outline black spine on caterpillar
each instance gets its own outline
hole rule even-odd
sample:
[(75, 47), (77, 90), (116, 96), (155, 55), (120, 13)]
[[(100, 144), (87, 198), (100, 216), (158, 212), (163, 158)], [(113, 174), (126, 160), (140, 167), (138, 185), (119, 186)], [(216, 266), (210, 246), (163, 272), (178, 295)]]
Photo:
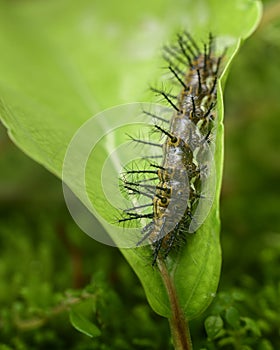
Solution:
[[(147, 240), (151, 243), (153, 250), (152, 266), (156, 263), (157, 257), (166, 258), (173, 248), (179, 246), (181, 241), (185, 241), (186, 234), (194, 217), (194, 213), (199, 201), (204, 196), (201, 192), (201, 185), (202, 177), (207, 175), (207, 165), (202, 167), (197, 160), (198, 154), (203, 153), (204, 145), (209, 143), (215, 120), (216, 90), (220, 64), (223, 56), (215, 56), (213, 38), (210, 33), (208, 43), (201, 48), (188, 32), (178, 33), (176, 45), (163, 47), (165, 61), (168, 63), (168, 68), (174, 80), (180, 87), (179, 93), (175, 96), (162, 90), (151, 88), (155, 93), (161, 95), (164, 99), (174, 110), (168, 130), (157, 124), (153, 127), (165, 137), (163, 144), (156, 144), (148, 141), (133, 138), (136, 142), (162, 147), (162, 157), (160, 165), (150, 161), (147, 169), (128, 170), (123, 181), (123, 186), (131, 195), (144, 196), (150, 199), (151, 203), (133, 207), (124, 211), (124, 217), (118, 221), (123, 222), (135, 220), (150, 219), (149, 223), (145, 225), (142, 231), (143, 236), (138, 245)], [(159, 121), (163, 120), (160, 116), (146, 111), (144, 112)], [(151, 180), (156, 180), (156, 186), (149, 185)], [(141, 209), (145, 209), (145, 213), (140, 213)]]

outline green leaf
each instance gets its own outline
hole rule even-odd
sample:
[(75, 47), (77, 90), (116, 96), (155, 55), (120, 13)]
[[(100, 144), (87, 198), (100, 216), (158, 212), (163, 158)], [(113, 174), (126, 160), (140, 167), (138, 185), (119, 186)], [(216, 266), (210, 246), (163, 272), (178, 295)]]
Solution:
[(255, 336), (260, 337), (261, 337), (261, 331), (259, 326), (253, 319), (246, 317), (242, 317), (240, 318), (245, 325), (244, 328), (248, 331), (252, 332)]
[(270, 341), (266, 339), (262, 339), (264, 340), (261, 340), (259, 345), (258, 350), (273, 350), (273, 347)]
[[(242, 41), (254, 31), (261, 16), (261, 5), (259, 1), (246, 0), (222, 1), (167, 1), (117, 2), (113, 0), (103, 2), (64, 0), (53, 2), (39, 2), (34, 0), (17, 2), (0, 1), (0, 47), (1, 51), (0, 74), (0, 114), (11, 138), (24, 152), (58, 176), (62, 176), (63, 161), (67, 147), (76, 130), (94, 114), (116, 104), (147, 99), (143, 92), (159, 73), (160, 61), (159, 49), (180, 27), (187, 28), (195, 37), (206, 38), (210, 30), (216, 37), (223, 37), (228, 44), (225, 71), (221, 81), (224, 86), (228, 68)], [(213, 206), (204, 224), (176, 258), (167, 260), (167, 268), (175, 286), (182, 310), (188, 319), (195, 317), (205, 309), (214, 297), (219, 279), (221, 260), (219, 237), (219, 197), (222, 178), (223, 150), (223, 113), (222, 90), (218, 91), (218, 121), (215, 158), (216, 170), (216, 194)], [(170, 316), (170, 305), (159, 271), (151, 267), (148, 259), (142, 257), (148, 254), (146, 248), (134, 249), (122, 249), (122, 252), (141, 280), (150, 304), (156, 312), (164, 316)], [(88, 190), (101, 194), (102, 190), (94, 187), (95, 179), (87, 182)], [(79, 198), (79, 189), (74, 181), (67, 184)], [(98, 158), (106, 159), (108, 151), (100, 147)]]
[(209, 316), (205, 321), (205, 328), (208, 338), (211, 340), (215, 339), (220, 333), (223, 329), (223, 321), (221, 317), (219, 316)]
[(97, 337), (101, 335), (101, 332), (98, 327), (94, 325), (91, 321), (86, 318), (80, 313), (77, 312), (72, 309), (71, 308), (70, 315), (70, 321), (73, 326), (74, 327), (79, 331), (84, 334), (90, 337)]
[(240, 326), (240, 315), (237, 309), (236, 308), (231, 306), (226, 311), (225, 317), (228, 324), (232, 326), (233, 328), (238, 329)]

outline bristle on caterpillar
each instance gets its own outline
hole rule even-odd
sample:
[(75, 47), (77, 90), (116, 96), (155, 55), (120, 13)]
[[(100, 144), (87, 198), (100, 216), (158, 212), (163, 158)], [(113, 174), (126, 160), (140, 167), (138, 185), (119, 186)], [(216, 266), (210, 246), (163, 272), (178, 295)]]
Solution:
[(179, 87), (177, 95), (154, 87), (152, 91), (161, 96), (174, 111), (167, 127), (167, 120), (161, 116), (147, 111), (143, 112), (155, 120), (154, 131), (162, 135), (163, 141), (157, 143), (147, 140), (131, 137), (133, 141), (151, 147), (158, 147), (162, 151), (161, 155), (150, 158), (144, 155), (142, 164), (135, 168), (127, 169), (122, 179), (123, 187), (129, 196), (138, 197), (144, 197), (150, 201), (145, 204), (133, 204), (130, 208), (123, 210), (123, 215), (119, 222), (141, 221), (146, 220), (138, 246), (148, 240), (153, 249), (152, 266), (156, 263), (158, 257), (166, 258), (170, 252), (186, 240), (186, 234), (190, 232), (194, 233), (200, 224), (195, 222), (199, 203), (205, 199), (203, 191), (203, 181), (209, 176), (210, 166), (208, 156), (209, 147), (215, 126), (217, 93), (217, 84), (223, 55), (215, 56), (214, 39), (210, 33), (207, 45), (198, 45), (189, 33), (184, 32), (177, 35), (176, 45), (164, 46), (163, 55), (173, 80)]

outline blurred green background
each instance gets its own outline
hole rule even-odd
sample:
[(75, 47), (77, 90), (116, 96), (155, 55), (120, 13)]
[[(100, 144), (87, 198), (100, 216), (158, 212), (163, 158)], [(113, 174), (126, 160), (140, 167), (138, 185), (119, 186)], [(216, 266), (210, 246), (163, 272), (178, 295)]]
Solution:
[[(0, 244), (0, 350), (19, 349), (171, 349), (167, 321), (153, 313), (148, 306), (140, 283), (117, 249), (99, 244), (80, 231), (72, 220), (65, 206), (60, 181), (21, 152), (8, 138), (5, 128), (0, 126), (0, 205), (1, 209)], [(280, 105), (279, 101), (280, 81), (280, 19), (275, 18), (266, 16), (259, 29), (242, 47), (231, 68), (227, 83), (225, 95), (225, 164), (221, 203), (223, 264), (221, 281), (217, 298), (205, 314), (191, 324), (195, 349), (280, 349), (280, 157)], [(102, 329), (102, 336), (92, 339), (80, 333), (72, 327), (68, 317), (69, 304), (86, 311), (89, 318)], [(218, 337), (205, 331), (204, 320), (211, 315), (220, 316), (225, 322)], [(231, 308), (238, 312), (238, 323), (231, 322), (227, 312)], [(268, 7), (273, 1), (265, 1)]]

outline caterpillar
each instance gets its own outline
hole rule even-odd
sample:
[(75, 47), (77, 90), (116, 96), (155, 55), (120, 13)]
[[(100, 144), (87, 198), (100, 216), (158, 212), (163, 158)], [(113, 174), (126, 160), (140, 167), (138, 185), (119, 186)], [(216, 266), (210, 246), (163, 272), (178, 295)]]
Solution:
[(176, 95), (163, 89), (151, 88), (153, 92), (162, 97), (173, 110), (170, 121), (147, 110), (143, 112), (154, 119), (154, 132), (160, 133), (164, 141), (158, 143), (140, 138), (131, 137), (133, 141), (149, 147), (158, 147), (162, 152), (161, 161), (156, 155), (154, 158), (144, 157), (144, 161), (126, 170), (122, 179), (122, 185), (127, 194), (135, 198), (144, 197), (149, 201), (144, 204), (134, 204), (131, 208), (125, 209), (119, 223), (144, 220), (145, 224), (142, 230), (142, 236), (137, 245), (141, 245), (144, 241), (148, 241), (152, 248), (152, 265), (156, 264), (158, 257), (165, 259), (174, 248), (180, 246), (181, 242), (185, 242), (187, 233), (195, 233), (200, 224), (196, 220), (196, 214), (199, 210), (200, 202), (204, 200), (203, 184), (207, 179), (211, 170), (211, 162), (209, 158), (209, 147), (215, 128), (217, 93), (217, 81), (220, 74), (220, 68), (224, 53), (219, 56), (215, 56), (214, 39), (210, 33), (207, 44), (199, 45), (187, 31), (178, 34), (175, 45), (163, 46), (163, 56), (174, 83), (180, 88)]

